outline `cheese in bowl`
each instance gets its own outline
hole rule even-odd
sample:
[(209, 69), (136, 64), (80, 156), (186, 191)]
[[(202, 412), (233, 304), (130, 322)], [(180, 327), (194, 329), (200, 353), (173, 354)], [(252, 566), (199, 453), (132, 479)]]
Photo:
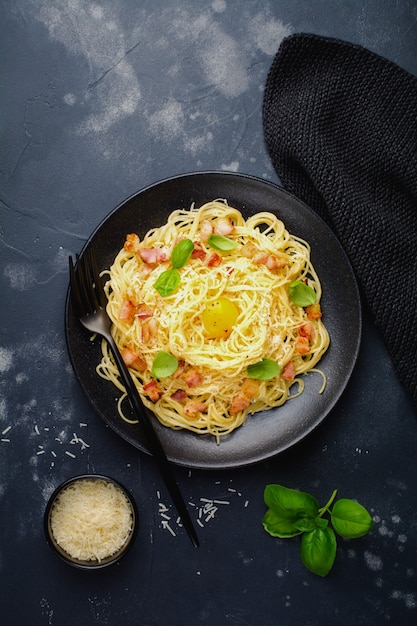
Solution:
[(63, 560), (80, 568), (89, 569), (101, 568), (119, 560), (131, 545), (136, 535), (138, 518), (136, 506), (131, 496), (123, 486), (115, 480), (99, 475), (83, 475), (71, 479), (62, 484), (51, 496), (45, 512), (45, 530), (50, 544)]

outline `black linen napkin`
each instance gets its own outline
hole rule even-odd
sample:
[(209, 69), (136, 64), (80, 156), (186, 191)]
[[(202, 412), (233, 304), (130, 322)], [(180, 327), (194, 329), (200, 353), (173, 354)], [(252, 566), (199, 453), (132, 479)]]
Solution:
[[(405, 384), (417, 408), (417, 79), (389, 61), (359, 46), (335, 39), (306, 34), (296, 34), (283, 41), (268, 73), (263, 104), (263, 121), (265, 142), (274, 167), (284, 187), (302, 200), (319, 214), (334, 231), (349, 257), (374, 320), (384, 338), (400, 380)], [(347, 318), (345, 331), (349, 333), (349, 322)]]

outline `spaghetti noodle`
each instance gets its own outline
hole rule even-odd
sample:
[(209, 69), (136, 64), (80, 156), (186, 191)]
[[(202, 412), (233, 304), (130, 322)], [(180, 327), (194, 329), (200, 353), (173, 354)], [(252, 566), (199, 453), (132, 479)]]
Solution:
[[(110, 269), (105, 287), (108, 298), (108, 312), (113, 322), (112, 333), (144, 402), (165, 426), (214, 436), (217, 440), (242, 425), (250, 414), (280, 406), (304, 390), (303, 374), (313, 370), (329, 346), (329, 335), (322, 321), (320, 307), (321, 285), (310, 259), (310, 248), (307, 242), (290, 234), (275, 214), (260, 212), (245, 220), (240, 212), (228, 205), (224, 199), (205, 203), (201, 208), (180, 209), (172, 212), (163, 226), (149, 230), (141, 241), (136, 234), (128, 234), (124, 246), (117, 255)], [(98, 374), (111, 382), (124, 393), (117, 369), (107, 345), (103, 340), (101, 361), (97, 368)], [(297, 303), (293, 289), (307, 287), (310, 303)], [(164, 373), (156, 369), (157, 357), (168, 360), (171, 365)], [(119, 404), (120, 416), (126, 420), (121, 407), (123, 395)]]

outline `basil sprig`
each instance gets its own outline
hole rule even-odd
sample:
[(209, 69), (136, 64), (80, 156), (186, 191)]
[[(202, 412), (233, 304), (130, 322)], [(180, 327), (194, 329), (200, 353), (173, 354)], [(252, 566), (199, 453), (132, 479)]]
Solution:
[[(304, 566), (312, 572), (323, 577), (329, 573), (333, 566), (336, 555), (337, 543), (336, 535), (349, 539), (361, 537), (369, 532), (373, 525), (373, 521), (367, 510), (359, 503), (350, 499), (340, 499), (336, 501), (337, 489), (324, 507), (320, 508), (317, 500), (311, 495), (301, 491), (290, 489), (278, 484), (266, 485), (264, 493), (264, 499), (268, 509), (263, 518), (262, 523), (265, 530), (273, 537), (288, 538), (302, 535), (301, 541), (300, 554)], [(324, 517), (325, 513), (330, 516), (330, 520)]]
[(188, 261), (194, 248), (193, 242), (189, 239), (185, 239), (178, 242), (171, 253), (171, 263), (173, 268), (162, 272), (154, 284), (154, 288), (164, 297), (169, 296), (177, 290), (181, 282), (181, 277), (178, 269), (182, 268)]
[(177, 370), (178, 366), (178, 362), (177, 358), (173, 355), (165, 351), (159, 351), (155, 356), (152, 365), (151, 371), (154, 378), (163, 378), (167, 377), (171, 375)]
[(289, 287), (289, 292), (290, 298), (297, 306), (306, 307), (310, 305), (315, 304), (316, 300), (316, 293), (313, 288), (304, 283), (303, 281), (298, 280), (291, 283)]
[(254, 364), (249, 365), (247, 368), (247, 373), (249, 377), (260, 380), (269, 380), (275, 377), (279, 374), (281, 368), (277, 362), (271, 359), (263, 358), (262, 360)]
[(237, 245), (236, 241), (221, 235), (213, 234), (209, 236), (207, 241), (210, 247), (223, 252), (227, 252), (233, 250)]

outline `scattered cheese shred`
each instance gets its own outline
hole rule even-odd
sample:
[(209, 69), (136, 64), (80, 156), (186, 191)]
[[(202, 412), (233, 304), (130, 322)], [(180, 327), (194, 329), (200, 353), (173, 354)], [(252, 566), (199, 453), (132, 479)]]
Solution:
[(124, 545), (130, 534), (132, 529), (133, 518), (131, 505), (123, 492), (115, 484), (99, 479), (83, 479), (70, 484), (58, 495), (52, 507), (50, 520), (52, 533), (59, 546), (72, 557), (80, 560), (100, 562), (104, 559), (114, 554)]

